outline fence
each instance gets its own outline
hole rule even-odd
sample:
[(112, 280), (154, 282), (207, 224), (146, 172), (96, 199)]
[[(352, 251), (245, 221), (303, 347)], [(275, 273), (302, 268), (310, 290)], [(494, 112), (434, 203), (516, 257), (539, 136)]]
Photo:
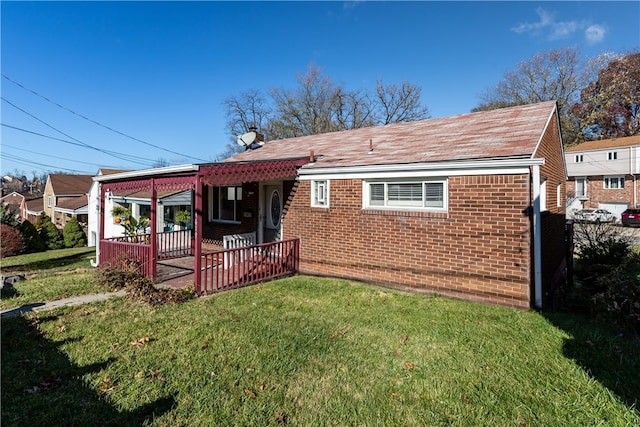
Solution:
[(197, 293), (209, 293), (248, 285), (295, 273), (299, 270), (299, 238), (276, 242), (230, 249), (208, 253), (202, 255), (202, 264), (200, 288)]
[(152, 277), (153, 271), (151, 248), (150, 244), (138, 243), (131, 243), (125, 240), (118, 238), (103, 240), (100, 243), (100, 263), (106, 265), (115, 264), (121, 267), (133, 260), (139, 265), (138, 270), (140, 273), (148, 277)]

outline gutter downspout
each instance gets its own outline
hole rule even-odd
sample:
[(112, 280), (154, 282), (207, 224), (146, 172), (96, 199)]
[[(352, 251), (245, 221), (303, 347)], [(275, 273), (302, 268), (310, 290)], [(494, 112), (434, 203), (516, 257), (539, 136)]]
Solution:
[(533, 233), (534, 281), (534, 304), (537, 309), (542, 309), (542, 286), (541, 245), (541, 221), (540, 198), (540, 169), (539, 165), (533, 165), (532, 185), (533, 187)]

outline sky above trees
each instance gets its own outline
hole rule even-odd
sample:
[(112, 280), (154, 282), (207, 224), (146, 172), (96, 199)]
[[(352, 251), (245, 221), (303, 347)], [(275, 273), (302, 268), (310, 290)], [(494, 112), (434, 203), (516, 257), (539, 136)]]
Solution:
[(305, 73), (310, 63), (316, 64), (326, 76), (349, 90), (373, 90), (380, 79), (386, 84), (409, 82), (422, 88), (421, 100), (433, 117), (467, 113), (480, 104), (487, 89), (496, 85), (506, 71), (539, 52), (569, 46), (577, 48), (584, 59), (609, 51), (623, 53), (637, 50), (640, 43), (640, 3), (633, 2), (2, 2), (2, 118), (1, 173), (20, 171), (29, 177), (35, 172), (54, 171), (95, 174), (100, 167), (139, 169), (157, 165), (213, 161), (234, 138), (225, 125), (224, 100), (251, 89), (294, 88), (297, 76)]

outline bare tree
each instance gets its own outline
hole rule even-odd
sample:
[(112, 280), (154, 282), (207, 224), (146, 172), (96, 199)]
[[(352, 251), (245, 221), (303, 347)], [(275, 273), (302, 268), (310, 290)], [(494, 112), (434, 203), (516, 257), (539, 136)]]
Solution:
[(380, 106), (378, 114), (378, 123), (384, 125), (392, 123), (407, 122), (424, 119), (429, 117), (429, 111), (427, 107), (421, 105), (420, 100), (422, 88), (411, 84), (405, 80), (399, 87), (397, 84), (390, 84), (385, 87), (381, 79), (376, 84), (376, 90), (377, 100)]
[(253, 89), (241, 93), (238, 97), (233, 96), (224, 100), (223, 103), (226, 108), (226, 122), (232, 138), (234, 142), (236, 137), (247, 132), (253, 127), (264, 133), (265, 128), (270, 119), (271, 109), (263, 95), (258, 91)]

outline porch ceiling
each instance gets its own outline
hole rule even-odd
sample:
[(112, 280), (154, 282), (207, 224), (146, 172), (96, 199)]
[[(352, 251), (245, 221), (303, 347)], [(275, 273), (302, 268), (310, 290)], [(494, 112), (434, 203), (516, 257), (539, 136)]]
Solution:
[(247, 162), (236, 162), (220, 163), (208, 165), (201, 165), (200, 170), (202, 178), (202, 182), (210, 186), (226, 186), (250, 182), (265, 181), (275, 179), (280, 179), (295, 176), (298, 168), (306, 164), (310, 161), (309, 157), (302, 158)]

